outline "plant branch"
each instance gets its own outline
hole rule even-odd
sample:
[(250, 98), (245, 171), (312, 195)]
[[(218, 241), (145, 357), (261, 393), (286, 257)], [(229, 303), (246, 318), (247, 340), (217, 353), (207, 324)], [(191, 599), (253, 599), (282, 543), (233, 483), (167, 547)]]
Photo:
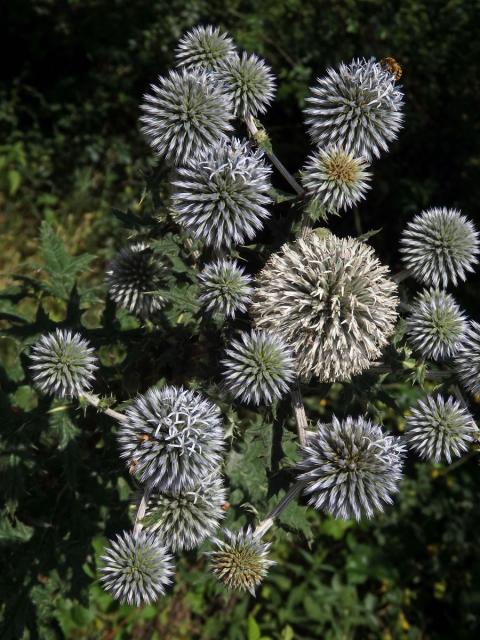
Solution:
[(298, 438), (301, 446), (306, 445), (306, 431), (308, 427), (308, 423), (304, 406), (303, 399), (298, 378), (297, 378), (291, 391), (292, 404), (297, 427)]
[(147, 486), (144, 491), (143, 495), (139, 504), (135, 518), (134, 529), (134, 536), (138, 535), (142, 529), (142, 521), (145, 516), (146, 511), (151, 492), (151, 487)]
[(259, 523), (254, 532), (254, 537), (260, 538), (271, 528), (274, 523), (274, 521), (288, 505), (291, 501), (299, 495), (305, 485), (305, 481), (297, 481), (293, 484), (292, 484), (288, 491), (285, 495), (262, 522)]
[(126, 416), (112, 409), (102, 407), (101, 404), (100, 398), (91, 394), (83, 392), (81, 396), (83, 398), (91, 405), (96, 408), (113, 418), (117, 420), (122, 421), (126, 420)]

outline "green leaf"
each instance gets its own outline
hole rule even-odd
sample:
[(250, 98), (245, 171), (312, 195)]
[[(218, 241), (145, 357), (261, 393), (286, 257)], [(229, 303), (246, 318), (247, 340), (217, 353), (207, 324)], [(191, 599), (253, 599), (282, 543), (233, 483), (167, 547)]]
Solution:
[(60, 450), (65, 449), (71, 440), (73, 440), (81, 432), (72, 421), (68, 413), (68, 406), (62, 405), (51, 409), (49, 421), (49, 432), (54, 436), (58, 443), (57, 445)]
[(247, 636), (248, 640), (261, 640), (261, 631), (254, 617), (250, 615), (247, 621)]
[(28, 542), (33, 535), (34, 531), (33, 527), (28, 526), (16, 519), (15, 524), (11, 523), (10, 519), (6, 517), (2, 517), (0, 520), (0, 543), (15, 543)]

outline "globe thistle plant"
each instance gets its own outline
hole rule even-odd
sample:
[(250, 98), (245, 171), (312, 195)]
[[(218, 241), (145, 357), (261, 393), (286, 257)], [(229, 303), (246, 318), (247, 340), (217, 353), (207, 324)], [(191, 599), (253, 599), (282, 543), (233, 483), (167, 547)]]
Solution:
[(456, 372), (461, 382), (465, 389), (473, 394), (480, 394), (480, 324), (472, 320), (467, 327), (464, 338), (458, 350), (454, 360)]
[(110, 543), (101, 559), (102, 566), (100, 570), (102, 574), (100, 580), (105, 590), (109, 592), (122, 603), (138, 606), (155, 602), (159, 597), (164, 595), (166, 587), (170, 584), (173, 571), (172, 557), (161, 543), (160, 539), (156, 534), (141, 531), (137, 534), (125, 531)]
[(225, 88), (233, 102), (235, 115), (243, 118), (265, 113), (275, 94), (275, 79), (270, 68), (264, 61), (254, 54), (249, 55), (245, 52), (240, 56), (236, 54), (226, 58), (218, 65), (215, 76)]
[(125, 413), (126, 419), (120, 422), (117, 436), (120, 448), (121, 457), (125, 459), (130, 469), (141, 481), (162, 492), (178, 493), (192, 489), (197, 486), (211, 473), (219, 467), (224, 441), (224, 434), (220, 412), (217, 407), (198, 393), (179, 387), (168, 386), (161, 389), (153, 387), (144, 394), (138, 396)]
[(410, 314), (407, 320), (407, 330), (409, 339), (412, 345), (423, 358), (435, 360), (443, 360), (454, 356), (458, 349), (466, 329), (466, 321), (465, 316), (451, 295), (442, 290), (430, 289), (420, 293), (415, 300)]
[(270, 332), (254, 330), (250, 332), (243, 332), (237, 340), (233, 340), (226, 351), (226, 356), (222, 361), (224, 382), (226, 387), (234, 396), (245, 402), (257, 405), (262, 404), (272, 404), (276, 399), (280, 399), (288, 390), (295, 377), (295, 362), (292, 350), (281, 337)]
[(250, 303), (253, 290), (251, 286), (251, 277), (244, 273), (244, 269), (234, 260), (218, 259), (206, 265), (199, 275), (200, 287), (200, 293), (199, 300), (206, 310), (214, 313), (218, 313), (229, 318), (234, 318), (236, 314), (245, 312)]
[(63, 398), (77, 397), (91, 390), (97, 367), (97, 359), (94, 354), (94, 350), (80, 334), (67, 330), (56, 329), (56, 331), (42, 336), (32, 348), (30, 358), (33, 364), (30, 366), (35, 386), (43, 393)]
[(407, 432), (406, 434), (409, 447), (415, 451), (420, 457), (438, 463), (444, 459), (450, 464), (452, 458), (459, 457), (468, 450), (469, 445), (478, 433), (478, 429), (472, 417), (459, 401), (451, 397), (446, 400), (440, 395), (419, 402), (412, 410), (406, 421)]
[(388, 143), (395, 140), (403, 122), (403, 94), (396, 84), (394, 74), (389, 70), (373, 59), (368, 60), (358, 59), (347, 65), (342, 63), (337, 70), (330, 68), (324, 77), (318, 79), (307, 100), (308, 107), (305, 111), (307, 117), (306, 121), (313, 141), (323, 149), (332, 144), (338, 144), (346, 151), (358, 158), (362, 156), (368, 161), (388, 150)]
[(274, 562), (268, 559), (268, 554), (271, 544), (262, 542), (260, 538), (256, 537), (254, 532), (250, 527), (235, 533), (227, 529), (223, 530), (224, 539), (214, 539), (216, 550), (209, 553), (211, 570), (218, 580), (231, 590), (242, 591), (248, 591), (255, 597), (255, 590), (265, 577)]
[(271, 169), (266, 166), (261, 152), (252, 150), (247, 143), (234, 139), (228, 142), (220, 142), (211, 147), (196, 160), (190, 162), (178, 171), (178, 177), (173, 183), (174, 190), (172, 196), (174, 218), (193, 235), (207, 244), (216, 248), (225, 247), (251, 240), (262, 226), (269, 213), (266, 207), (271, 201), (269, 194)]
[(208, 477), (199, 485), (193, 489), (175, 494), (153, 493), (149, 499), (146, 514), (142, 521), (143, 526), (149, 531), (155, 531), (164, 544), (174, 552), (196, 548), (207, 538), (212, 535), (225, 515), (226, 492), (222, 479), (215, 474)]
[(351, 207), (366, 197), (365, 193), (370, 187), (369, 182), (371, 174), (365, 170), (369, 165), (361, 158), (357, 158), (336, 145), (324, 149), (320, 149), (309, 157), (303, 171), (302, 182), (308, 196), (312, 198), (328, 211), (337, 212)]
[(106, 284), (110, 298), (123, 308), (141, 318), (154, 320), (157, 315), (166, 304), (166, 299), (154, 291), (165, 288), (165, 278), (168, 272), (166, 267), (146, 243), (141, 242), (122, 248), (107, 268), (106, 275)]
[(257, 279), (257, 287), (251, 310), (258, 328), (270, 330), (282, 335), (295, 352), (298, 373), (305, 378), (316, 376), (323, 382), (347, 380), (366, 369), (380, 354), (394, 328), (397, 303), (396, 286), (388, 276), (388, 269), (380, 264), (372, 248), (366, 244), (352, 238), (340, 239), (330, 234), (323, 238), (312, 231), (304, 238), (283, 247), (281, 251), (271, 257)]
[(385, 434), (380, 427), (361, 417), (356, 418), (348, 417), (340, 422), (334, 415), (331, 424), (318, 423), (315, 433), (311, 435), (306, 446), (302, 447), (302, 459), (299, 465), (299, 479), (305, 483), (305, 493), (314, 507), (340, 519), (354, 518), (359, 520), (364, 516), (371, 518), (375, 512), (383, 511), (385, 505), (392, 504), (392, 495), (398, 491), (403, 462), (404, 448), (399, 439)]
[(206, 72), (198, 69), (171, 71), (166, 77), (159, 77), (157, 85), (151, 85), (151, 92), (144, 95), (144, 100), (141, 106), (142, 115), (140, 119), (143, 132), (150, 144), (159, 156), (176, 165), (180, 165), (204, 152), (232, 129), (230, 122), (233, 117), (231, 100), (220, 84), (214, 82)]
[(227, 59), (235, 53), (235, 47), (231, 38), (217, 27), (209, 26), (197, 26), (185, 34), (179, 41), (175, 54), (178, 67), (182, 66), (190, 68), (200, 67), (208, 70), (216, 68), (220, 62)]
[(474, 265), (478, 263), (478, 255), (480, 250), (478, 233), (472, 223), (457, 210), (443, 207), (429, 209), (417, 215), (408, 224), (400, 239), (400, 249), (405, 267), (412, 276), (420, 282), (437, 287), (447, 287), (450, 282), (456, 285), (460, 281), (464, 281), (468, 273), (473, 271)]

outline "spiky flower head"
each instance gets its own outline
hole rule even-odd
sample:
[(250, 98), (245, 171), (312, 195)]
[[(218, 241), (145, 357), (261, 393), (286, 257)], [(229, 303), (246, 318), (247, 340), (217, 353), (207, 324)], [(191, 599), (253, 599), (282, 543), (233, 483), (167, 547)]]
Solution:
[(253, 290), (251, 286), (251, 278), (236, 261), (222, 258), (207, 264), (199, 275), (200, 287), (199, 301), (208, 311), (220, 314), (233, 319), (236, 314), (245, 312), (250, 303)]
[(326, 147), (331, 144), (338, 144), (356, 157), (363, 157), (368, 161), (388, 150), (388, 143), (396, 139), (403, 122), (403, 94), (396, 84), (394, 74), (372, 58), (368, 60), (361, 59), (353, 60), (349, 65), (342, 63), (337, 70), (329, 68), (325, 76), (317, 79), (317, 83), (311, 90), (311, 94), (306, 100), (309, 106), (305, 111), (307, 117), (306, 121), (313, 141), (321, 147)]
[(95, 371), (98, 367), (94, 351), (87, 340), (83, 339), (80, 334), (67, 330), (56, 329), (56, 331), (42, 336), (32, 348), (30, 358), (33, 363), (30, 367), (35, 385), (41, 392), (63, 398), (77, 397), (90, 390), (95, 376)]
[(225, 515), (226, 490), (220, 477), (216, 474), (208, 477), (199, 485), (192, 489), (175, 494), (170, 494), (154, 492), (149, 499), (146, 514), (142, 521), (143, 526), (149, 531), (155, 531), (164, 544), (174, 552), (196, 548), (207, 538), (212, 535)]
[(170, 584), (173, 571), (172, 558), (167, 549), (162, 545), (161, 540), (156, 534), (142, 531), (136, 534), (130, 531), (125, 531), (111, 540), (101, 559), (101, 576), (100, 580), (104, 589), (109, 592), (122, 603), (138, 606), (155, 602), (159, 597), (164, 595), (166, 587)]
[(216, 550), (209, 553), (211, 570), (218, 580), (231, 590), (242, 591), (249, 591), (254, 597), (256, 587), (260, 584), (268, 572), (269, 568), (275, 563), (267, 558), (271, 544), (263, 542), (260, 538), (256, 537), (252, 529), (249, 527), (236, 533), (226, 529), (223, 530), (224, 539), (214, 539)]
[(325, 149), (320, 149), (309, 157), (303, 169), (302, 182), (307, 194), (325, 208), (327, 212), (335, 212), (351, 207), (365, 197), (365, 193), (370, 187), (369, 182), (371, 174), (366, 170), (369, 165), (363, 158), (357, 158), (337, 145), (333, 145)]
[(404, 448), (399, 439), (385, 434), (380, 427), (361, 417), (355, 418), (349, 416), (344, 420), (338, 420), (334, 415), (331, 424), (318, 423), (315, 433), (309, 437), (307, 445), (301, 448), (302, 458), (299, 464), (299, 479), (305, 482), (305, 493), (314, 507), (340, 519), (354, 518), (359, 520), (364, 516), (371, 518), (375, 512), (382, 511), (386, 505), (392, 503), (392, 495), (398, 491), (403, 464)]
[(465, 315), (450, 294), (438, 289), (427, 289), (417, 296), (412, 306), (411, 312), (407, 319), (407, 331), (409, 339), (412, 345), (423, 358), (435, 360), (443, 360), (454, 356), (457, 351), (464, 336), (466, 325)]
[(252, 306), (252, 311), (257, 328), (271, 330), (282, 335), (295, 352), (298, 373), (305, 378), (316, 376), (322, 381), (341, 381), (363, 371), (379, 356), (394, 328), (397, 302), (396, 285), (388, 278), (388, 269), (380, 264), (372, 248), (362, 242), (351, 238), (341, 239), (329, 234), (322, 237), (311, 231), (305, 238), (283, 246), (280, 252), (271, 256), (257, 278), (257, 287)]
[(416, 406), (411, 409), (411, 413), (406, 420), (406, 434), (408, 445), (421, 457), (438, 463), (444, 459), (450, 464), (452, 458), (459, 457), (466, 451), (478, 432), (478, 428), (467, 410), (463, 408), (459, 401), (452, 397), (445, 400), (440, 394), (435, 397), (427, 397), (425, 401), (419, 401)]
[(167, 386), (161, 389), (152, 387), (144, 395), (139, 395), (125, 412), (125, 420), (120, 421), (117, 435), (121, 453), (121, 457), (125, 459), (130, 469), (141, 481), (162, 492), (177, 493), (191, 489), (201, 483), (204, 478), (218, 468), (224, 443), (224, 434), (221, 416), (218, 407), (198, 393), (179, 387)]
[(460, 381), (466, 390), (474, 394), (480, 394), (480, 324), (472, 320), (467, 327), (464, 338), (456, 354), (454, 362), (456, 371)]
[(155, 319), (159, 312), (166, 304), (166, 299), (159, 294), (154, 292), (165, 287), (165, 278), (168, 272), (167, 267), (146, 243), (140, 242), (122, 248), (107, 268), (106, 275), (106, 284), (110, 298), (123, 308), (137, 316), (143, 319)]
[(472, 272), (474, 265), (478, 263), (478, 255), (480, 250), (478, 233), (472, 223), (457, 210), (444, 207), (429, 209), (418, 214), (408, 224), (401, 237), (400, 244), (400, 249), (405, 267), (415, 279), (423, 283), (437, 287), (447, 287), (450, 282), (456, 285), (460, 281), (465, 281), (468, 272)]
[(225, 88), (233, 102), (235, 115), (243, 118), (265, 113), (275, 94), (275, 79), (270, 67), (260, 58), (254, 54), (249, 55), (244, 51), (241, 56), (235, 54), (223, 60), (216, 69), (215, 76)]
[(173, 181), (172, 203), (174, 219), (197, 238), (214, 247), (229, 247), (235, 243), (242, 243), (253, 238), (258, 230), (262, 228), (263, 222), (269, 215), (266, 205), (272, 201), (269, 195), (271, 169), (266, 166), (261, 151), (251, 149), (248, 143), (235, 139), (219, 142), (200, 155), (198, 159), (179, 169), (177, 179)]
[(220, 84), (212, 81), (210, 75), (200, 69), (182, 69), (178, 71), (170, 71), (167, 76), (159, 77), (157, 85), (152, 84), (150, 93), (145, 94), (141, 109), (143, 114), (140, 119), (142, 125), (141, 129), (152, 147), (159, 156), (176, 165), (183, 164), (214, 144), (233, 128), (230, 123), (233, 116), (231, 99)]
[(230, 57), (235, 51), (235, 47), (231, 38), (217, 27), (207, 25), (206, 27), (202, 26), (197, 26), (183, 35), (178, 43), (175, 54), (177, 62), (177, 66), (191, 67), (199, 67), (207, 69), (213, 69), (217, 67), (220, 62)]

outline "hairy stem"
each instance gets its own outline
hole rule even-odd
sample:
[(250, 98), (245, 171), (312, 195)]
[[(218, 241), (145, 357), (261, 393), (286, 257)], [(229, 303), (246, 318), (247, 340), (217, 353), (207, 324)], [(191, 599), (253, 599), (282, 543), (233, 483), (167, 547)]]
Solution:
[(398, 284), (404, 280), (409, 277), (410, 273), (405, 269), (391, 276), (391, 279)]
[(146, 511), (151, 492), (150, 486), (146, 486), (143, 495), (140, 501), (135, 518), (134, 529), (134, 536), (138, 535), (142, 529), (142, 521), (145, 516)]
[(122, 414), (112, 409), (102, 407), (101, 404), (100, 398), (91, 394), (83, 392), (81, 396), (83, 398), (90, 404), (104, 413), (117, 420), (123, 421), (127, 418)]
[(298, 437), (300, 445), (303, 446), (306, 444), (306, 431), (308, 427), (308, 423), (304, 406), (303, 399), (298, 378), (297, 378), (291, 391), (291, 395), (292, 403), (295, 419), (296, 420)]
[(273, 526), (275, 520), (288, 505), (288, 504), (300, 494), (305, 485), (305, 481), (296, 481), (289, 489), (285, 495), (262, 522), (259, 523), (254, 532), (254, 536), (260, 538)]

